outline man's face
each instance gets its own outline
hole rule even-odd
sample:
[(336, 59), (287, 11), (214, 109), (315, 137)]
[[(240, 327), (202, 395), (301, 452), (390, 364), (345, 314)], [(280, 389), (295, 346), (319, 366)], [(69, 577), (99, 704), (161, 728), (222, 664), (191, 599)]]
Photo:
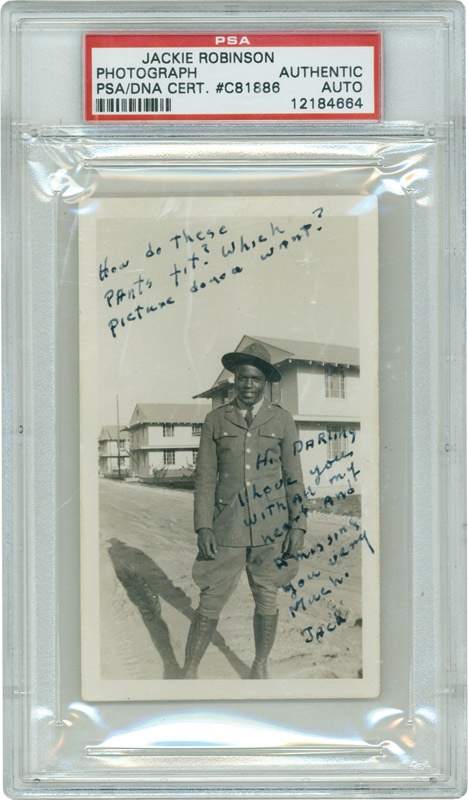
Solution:
[(249, 365), (241, 365), (236, 369), (235, 376), (235, 388), (238, 396), (242, 402), (248, 405), (253, 405), (259, 401), (263, 394), (266, 381), (265, 375), (256, 367)]

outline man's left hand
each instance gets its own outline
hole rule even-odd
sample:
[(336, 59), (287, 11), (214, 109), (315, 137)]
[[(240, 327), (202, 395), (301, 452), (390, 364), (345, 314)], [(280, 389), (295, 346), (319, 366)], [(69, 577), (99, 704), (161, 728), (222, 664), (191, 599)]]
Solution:
[(301, 529), (291, 529), (286, 535), (283, 543), (282, 552), (285, 557), (294, 557), (298, 555), (303, 548), (305, 532)]

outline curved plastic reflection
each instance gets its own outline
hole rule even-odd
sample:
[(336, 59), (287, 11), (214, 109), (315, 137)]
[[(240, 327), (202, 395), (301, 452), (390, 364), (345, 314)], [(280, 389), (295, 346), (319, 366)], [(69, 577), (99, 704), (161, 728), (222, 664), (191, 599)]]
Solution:
[(38, 705), (34, 710), (34, 717), (45, 725), (51, 748), (55, 752), (69, 749), (77, 735), (86, 742), (87, 755), (97, 757), (156, 756), (170, 750), (200, 751), (221, 750), (249, 751), (253, 754), (268, 756), (280, 752), (327, 760), (331, 755), (353, 760), (360, 757), (389, 758), (405, 764), (414, 763), (414, 756), (419, 742), (429, 735), (437, 720), (435, 710), (429, 707), (420, 707), (412, 717), (402, 709), (391, 707), (374, 707), (362, 719), (364, 735), (344, 722), (341, 736), (325, 736), (314, 730), (279, 724), (243, 714), (204, 710), (199, 707), (182, 711), (164, 712), (134, 721), (127, 727), (115, 729), (114, 715), (107, 706), (95, 706), (78, 700), (70, 704), (62, 720), (57, 720), (51, 709)]
[(427, 707), (421, 707), (411, 716), (401, 709), (381, 707), (371, 710), (365, 717), (370, 730), (374, 730), (379, 737), (388, 739), (385, 743), (387, 750), (405, 762), (413, 759), (412, 752), (420, 739), (425, 736), (430, 728), (437, 724), (437, 715), (434, 709)]
[(104, 749), (112, 749), (166, 747), (193, 747), (268, 748), (308, 746), (330, 748), (368, 747), (368, 743), (356, 737), (348, 738), (325, 737), (318, 734), (262, 721), (245, 715), (202, 712), (198, 709), (191, 712), (177, 713), (150, 720), (144, 725), (114, 733), (103, 741), (100, 746)]

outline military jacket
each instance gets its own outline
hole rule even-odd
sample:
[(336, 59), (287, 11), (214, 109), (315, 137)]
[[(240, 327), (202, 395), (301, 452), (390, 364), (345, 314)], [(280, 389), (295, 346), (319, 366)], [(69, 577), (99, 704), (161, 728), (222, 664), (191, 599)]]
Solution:
[(299, 455), (294, 453), (294, 443), (298, 437), (292, 415), (280, 406), (264, 400), (250, 426), (248, 426), (235, 402), (215, 409), (207, 415), (202, 431), (197, 461), (194, 510), (196, 532), (203, 528), (213, 529), (219, 545), (234, 547), (258, 546), (271, 543), (284, 536), (291, 527), (306, 529), (306, 514), (301, 464)]

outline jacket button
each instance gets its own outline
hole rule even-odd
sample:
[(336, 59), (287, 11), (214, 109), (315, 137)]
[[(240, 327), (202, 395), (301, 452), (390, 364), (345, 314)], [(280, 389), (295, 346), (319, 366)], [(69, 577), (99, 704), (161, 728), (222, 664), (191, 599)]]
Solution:
[(226, 432), (224, 432), (223, 435), (226, 436), (229, 434)]
[(249, 432), (247, 432), (246, 436), (249, 438), (253, 435)]
[(248, 463), (246, 466), (247, 471), (248, 469), (249, 471), (251, 467)]
[(250, 481), (246, 481), (246, 486), (250, 486), (251, 484), (251, 482)]
[(246, 452), (249, 453), (251, 453), (251, 449), (250, 448), (246, 448)]

